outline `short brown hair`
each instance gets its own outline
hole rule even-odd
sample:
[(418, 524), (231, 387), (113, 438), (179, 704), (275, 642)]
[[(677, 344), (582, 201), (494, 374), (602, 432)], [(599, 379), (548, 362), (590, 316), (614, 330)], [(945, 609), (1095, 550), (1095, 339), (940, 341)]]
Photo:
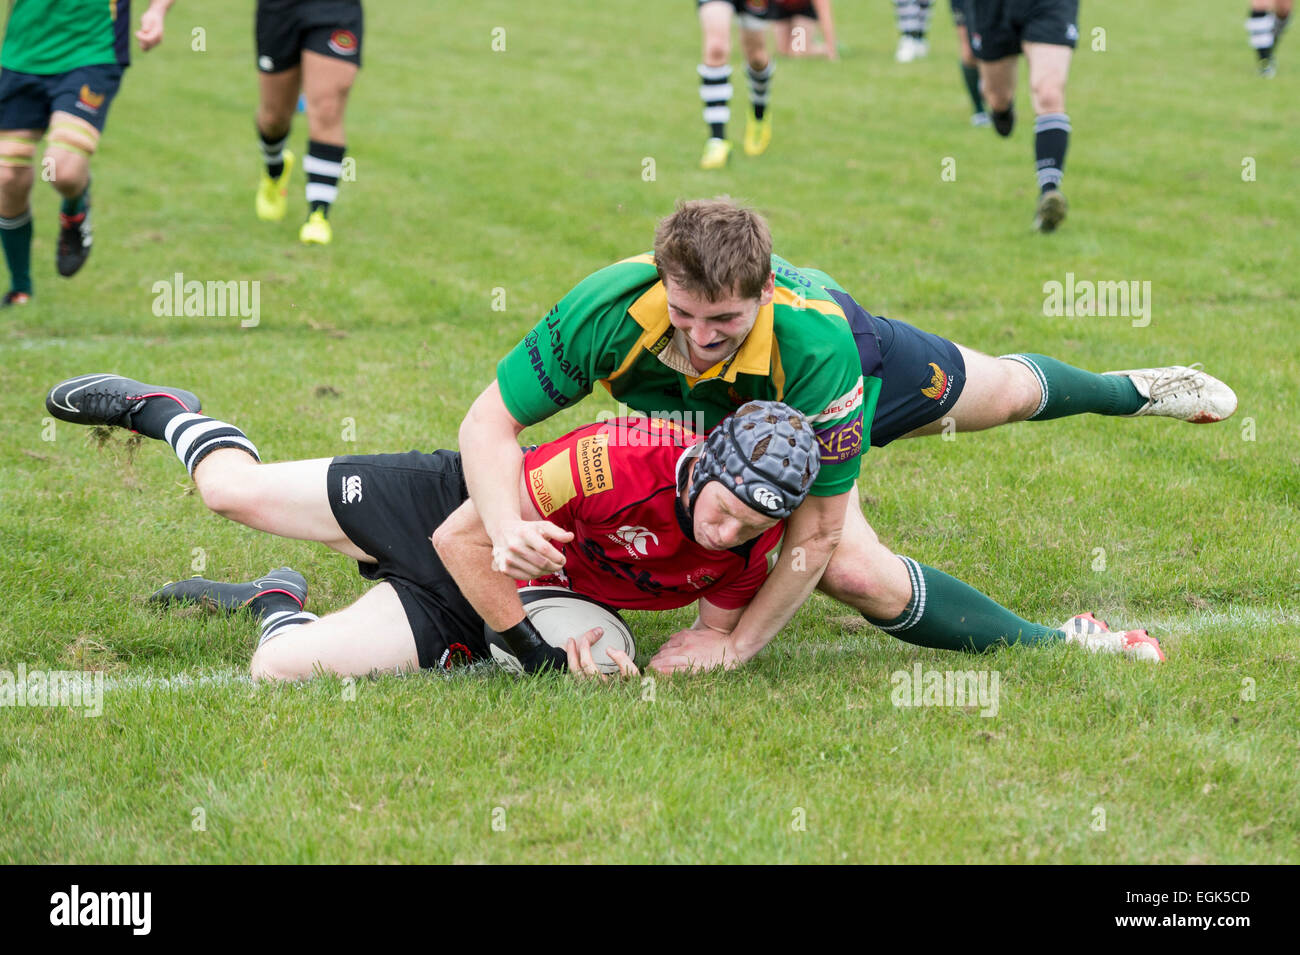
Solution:
[(771, 270), (772, 240), (767, 223), (758, 213), (740, 206), (725, 196), (714, 199), (680, 201), (674, 213), (661, 220), (656, 230), (654, 249), (655, 260), (661, 280), (669, 277), (689, 292), (703, 295), (711, 302), (733, 294), (748, 299), (759, 298)]

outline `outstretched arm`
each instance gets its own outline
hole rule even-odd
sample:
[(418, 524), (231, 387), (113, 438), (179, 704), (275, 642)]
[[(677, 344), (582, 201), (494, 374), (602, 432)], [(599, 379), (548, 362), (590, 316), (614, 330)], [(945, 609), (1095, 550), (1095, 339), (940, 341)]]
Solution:
[(773, 571), (728, 634), (703, 625), (703, 614), (696, 628), (675, 634), (651, 661), (652, 667), (663, 672), (738, 666), (756, 655), (789, 621), (811, 593), (819, 580), (841, 535), (849, 493), (828, 497), (808, 497), (789, 519), (780, 558)]
[(825, 56), (831, 60), (838, 60), (838, 48), (831, 6), (831, 0), (812, 0), (814, 8), (817, 14), (817, 20), (821, 27), (826, 49)]

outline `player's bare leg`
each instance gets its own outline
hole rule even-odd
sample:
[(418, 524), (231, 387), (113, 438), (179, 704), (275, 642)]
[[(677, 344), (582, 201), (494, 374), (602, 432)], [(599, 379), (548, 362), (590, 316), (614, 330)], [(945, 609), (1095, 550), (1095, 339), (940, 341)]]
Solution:
[(90, 160), (97, 148), (100, 132), (90, 123), (70, 113), (56, 110), (51, 116), (45, 159), (52, 164), (52, 184), (63, 199), (60, 215), (60, 232), (56, 250), (56, 267), (61, 276), (70, 277), (80, 269), (90, 254), (93, 239), (89, 188), (90, 184)]
[(256, 680), (304, 681), (322, 672), (335, 674), (342, 677), (415, 671), (420, 668), (414, 636), (399, 597), (390, 583), (380, 583), (347, 608), (315, 620), (294, 623), (292, 607), (284, 610), (283, 624), (278, 630), (267, 626), (276, 622), (270, 614), (264, 619), (262, 638), (250, 664), (251, 675)]
[(989, 356), (958, 345), (966, 367), (966, 381), (963, 389), (948, 415), (906, 435), (912, 437), (944, 433), (978, 431), (1013, 422), (1026, 420), (1038, 410), (1042, 399), (1042, 390), (1033, 371), (1023, 363)]
[(1019, 55), (1013, 55), (996, 60), (979, 62), (980, 86), (987, 104), (993, 126), (1000, 136), (1008, 137), (1014, 128), (1014, 105)]
[(729, 61), (731, 49), (731, 28), (734, 10), (731, 3), (720, 0), (710, 0), (698, 6), (698, 14), (703, 38), (702, 61), (697, 69), (700, 79), (700, 93), (703, 105), (703, 118), (710, 131), (699, 167), (707, 170), (722, 168), (727, 164), (732, 146), (727, 139), (726, 127), (731, 118), (730, 103), (733, 94), (732, 71)]
[(902, 613), (913, 593), (907, 569), (891, 550), (882, 544), (862, 513), (856, 484), (849, 499), (841, 538), (817, 588), (835, 599), (852, 607), (866, 616), (881, 619), (892, 619)]
[(1009, 644), (1038, 644), (1059, 641), (1076, 642), (1095, 651), (1122, 653), (1131, 658), (1158, 662), (1165, 659), (1157, 641), (1144, 631), (1112, 632), (1103, 624), (1092, 625), (1090, 615), (1077, 615), (1060, 628), (1036, 624), (1017, 616), (967, 584), (936, 569), (892, 553), (880, 541), (861, 513), (856, 486), (850, 498), (842, 536), (818, 586), (821, 591), (859, 611), (871, 624), (894, 637), (920, 646), (953, 650), (981, 651)]
[(300, 93), (301, 79), (301, 66), (294, 67), (275, 73), (258, 72), (259, 100), (256, 122), (265, 167), (256, 198), (256, 210), (258, 217), (264, 221), (281, 221), (287, 211), (287, 189), (294, 163), (294, 154), (285, 147)]
[(1065, 103), (1065, 91), (1073, 49), (1069, 46), (1035, 42), (1024, 42), (1023, 49), (1028, 68), (1032, 100), (1035, 116), (1035, 157), (1040, 196), (1033, 227), (1040, 232), (1053, 232), (1066, 217), (1067, 204), (1060, 188), (1071, 129)]
[(746, 16), (742, 18), (741, 38), (746, 60), (746, 73), (750, 96), (750, 109), (748, 113), (744, 142), (744, 149), (747, 155), (757, 156), (765, 152), (770, 143), (772, 132), (771, 118), (768, 107), (769, 89), (774, 69), (768, 46), (766, 22)]
[(300, 231), (300, 240), (305, 244), (328, 244), (332, 239), (332, 228), (328, 219), (331, 208), (337, 197), (346, 143), (344, 120), (348, 97), (358, 72), (357, 64), (309, 51), (302, 52), (303, 91), (306, 98), (310, 140), (308, 153), (304, 160), (304, 171), (307, 175), (306, 197), (308, 204), (308, 217)]
[(994, 358), (957, 344), (964, 362), (966, 378), (963, 390), (947, 415), (911, 432), (904, 437), (979, 431), (1018, 421), (1041, 421), (1088, 413), (1119, 417), (1164, 416), (1195, 423), (1211, 423), (1231, 417), (1238, 403), (1232, 388), (1197, 367), (1176, 366), (1120, 372), (1092, 373), (1046, 356), (1026, 353)]
[(30, 301), (33, 290), (30, 273), (30, 251), (33, 228), (30, 207), (30, 197), (34, 179), (34, 159), (37, 145), (43, 134), (43, 130), (27, 129), (0, 130), (0, 241), (11, 277), (9, 290), (3, 298), (1, 307), (26, 304)]
[(349, 540), (338, 524), (329, 503), (327, 485), (329, 458), (280, 463), (261, 463), (245, 451), (233, 448), (221, 448), (205, 456), (194, 469), (193, 478), (205, 505), (215, 513), (251, 528), (286, 538), (318, 542), (357, 560), (373, 563), (373, 559)]

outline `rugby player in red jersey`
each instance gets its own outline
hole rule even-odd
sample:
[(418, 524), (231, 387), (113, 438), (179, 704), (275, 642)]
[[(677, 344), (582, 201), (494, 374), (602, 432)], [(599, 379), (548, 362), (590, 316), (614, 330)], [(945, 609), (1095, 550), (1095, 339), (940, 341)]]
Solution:
[[(305, 610), (307, 580), (291, 568), (279, 568), (250, 583), (225, 583), (197, 577), (167, 585), (150, 598), (160, 604), (201, 602), (233, 612), (245, 606), (260, 619), (261, 637), (250, 667), (255, 679), (302, 680), (324, 671), (342, 676), (442, 667), (488, 658), (484, 622), (502, 636), (530, 672), (549, 667), (596, 675), (589, 648), (600, 633), (575, 634), (563, 651), (544, 642), (526, 617), (512, 578), (492, 571), (492, 544), (466, 491), (458, 452), (363, 455), (263, 464), (250, 440), (235, 426), (198, 414), (200, 401), (191, 391), (143, 384), (114, 375), (83, 375), (55, 385), (46, 402), (52, 415), (77, 424), (122, 426), (169, 443), (186, 466), (207, 508), (238, 523), (282, 537), (318, 541), (357, 560), (361, 576), (381, 582), (350, 606), (320, 619)], [(555, 441), (526, 450), (518, 503), (522, 514), (558, 527), (563, 567), (537, 583), (563, 587), (617, 609), (671, 609), (699, 602), (698, 627), (728, 635), (776, 558), (786, 517), (802, 502), (820, 467), (814, 431), (802, 415), (777, 402), (752, 402), (715, 429), (707, 440), (668, 420), (616, 419), (583, 427)], [(638, 672), (630, 657), (610, 650), (624, 676)]]
[[(812, 420), (821, 450), (821, 469), (806, 501), (788, 520), (785, 554), (726, 641), (693, 630), (675, 634), (650, 664), (658, 669), (740, 665), (758, 653), (793, 616), (815, 587), (857, 610), (874, 626), (914, 645), (977, 651), (1008, 643), (1034, 644), (1072, 638), (1082, 614), (1058, 628), (1025, 620), (949, 574), (890, 551), (870, 528), (854, 495), (863, 452), (903, 437), (939, 433), (950, 424), (963, 433), (1023, 420), (1046, 420), (1083, 413), (1138, 417), (1153, 414), (1200, 422), (1226, 419), (1237, 407), (1232, 389), (1195, 368), (1176, 367), (1095, 374), (1038, 354), (984, 355), (909, 325), (870, 314), (824, 271), (796, 267), (773, 253), (770, 230), (760, 216), (725, 199), (683, 202), (656, 230), (653, 254), (636, 255), (591, 274), (568, 292), (497, 365), (497, 376), (472, 405), (461, 427), (460, 442), (467, 484), (496, 548), (499, 570), (523, 580), (560, 561), (549, 522), (524, 519), (516, 507), (520, 432), (584, 398), (599, 382), (617, 401), (655, 417), (689, 414), (705, 431), (749, 399), (781, 400)], [(1084, 641), (1157, 660), (1158, 650), (1142, 632), (1137, 649), (1127, 635), (1099, 630), (1084, 633)]]

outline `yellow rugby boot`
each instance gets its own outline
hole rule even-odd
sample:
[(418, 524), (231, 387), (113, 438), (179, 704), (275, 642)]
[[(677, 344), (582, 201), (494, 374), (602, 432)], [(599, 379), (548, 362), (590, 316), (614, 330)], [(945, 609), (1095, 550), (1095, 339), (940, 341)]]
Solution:
[(700, 168), (704, 170), (720, 169), (727, 165), (733, 144), (726, 140), (711, 137), (706, 143), (706, 147), (700, 162)]
[(311, 213), (300, 229), (299, 239), (302, 243), (308, 245), (314, 244), (327, 245), (332, 241), (332, 228), (329, 221), (322, 210), (318, 209)]
[(285, 148), (282, 155), (284, 167), (280, 177), (272, 179), (263, 169), (261, 181), (256, 196), (256, 212), (259, 219), (265, 221), (281, 221), (287, 212), (287, 188), (295, 160), (294, 154)]
[(758, 156), (764, 153), (770, 144), (772, 133), (772, 124), (770, 114), (759, 120), (751, 110), (747, 120), (744, 141), (744, 150), (747, 156)]

